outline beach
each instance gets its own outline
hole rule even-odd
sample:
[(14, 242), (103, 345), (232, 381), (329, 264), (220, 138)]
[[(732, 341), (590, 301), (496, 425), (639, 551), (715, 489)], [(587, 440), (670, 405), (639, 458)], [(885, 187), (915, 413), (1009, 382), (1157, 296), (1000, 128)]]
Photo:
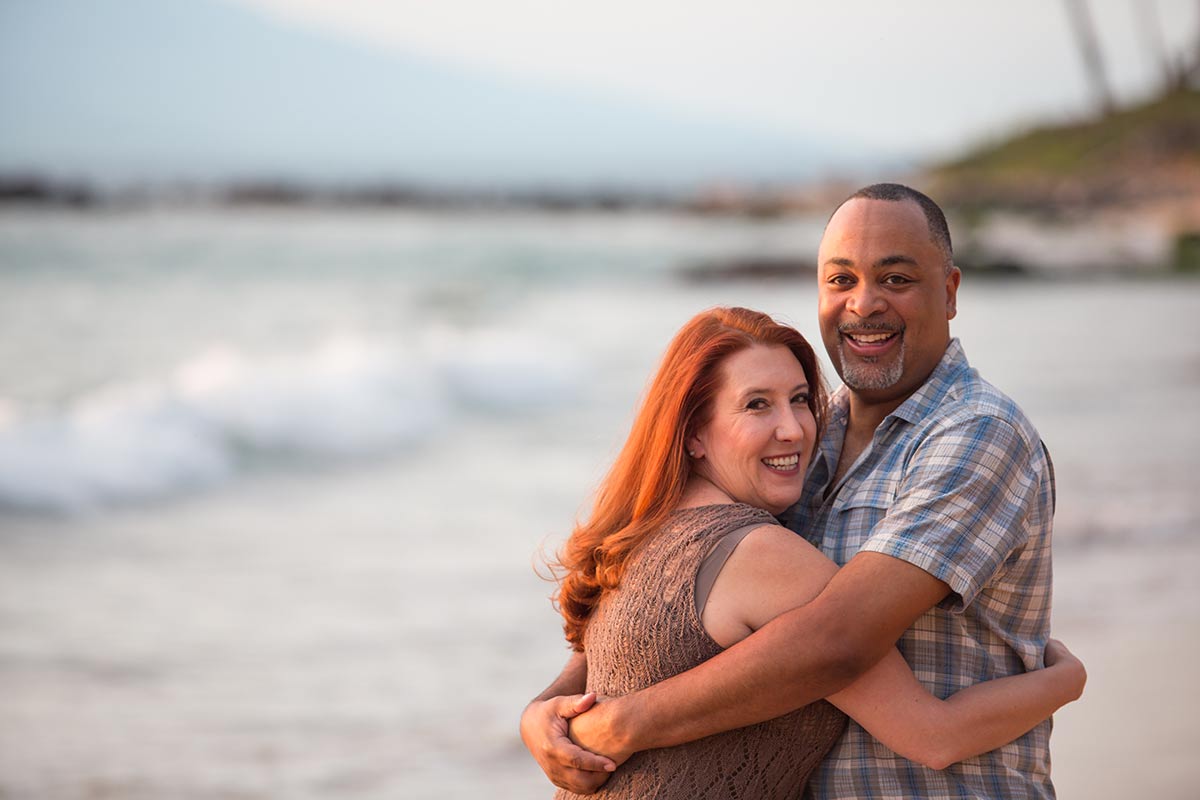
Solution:
[(1066, 640), (1088, 668), (1089, 678), (1083, 699), (1056, 714), (1052, 742), (1053, 774), (1059, 796), (1110, 798), (1142, 796), (1177, 798), (1193, 797), (1197, 772), (1195, 749), (1200, 733), (1196, 721), (1200, 700), (1190, 684), (1200, 647), (1200, 596), (1195, 579), (1200, 563), (1200, 545), (1191, 540), (1166, 548), (1118, 547), (1056, 559), (1054, 634)]
[[(0, 695), (0, 798), (527, 798), (552, 794), (516, 735), (520, 710), (555, 674), (567, 655), (541, 557), (560, 544), (619, 445), (644, 382), (673, 331), (696, 310), (719, 303), (761, 307), (817, 338), (813, 280), (694, 283), (678, 271), (714, 255), (814, 253), (820, 220), (708, 220), (659, 214), (459, 215), (308, 210), (162, 211), (93, 215), (61, 212), (0, 215)], [(1200, 647), (1200, 501), (1193, 478), (1200, 467), (1200, 284), (1188, 278), (1002, 281), (967, 276), (952, 329), (981, 373), (1016, 399), (1037, 425), (1054, 457), (1058, 480), (1053, 631), (1085, 661), (1090, 677), (1083, 699), (1056, 714), (1052, 754), (1059, 797), (1194, 797), (1200, 695), (1190, 679)]]

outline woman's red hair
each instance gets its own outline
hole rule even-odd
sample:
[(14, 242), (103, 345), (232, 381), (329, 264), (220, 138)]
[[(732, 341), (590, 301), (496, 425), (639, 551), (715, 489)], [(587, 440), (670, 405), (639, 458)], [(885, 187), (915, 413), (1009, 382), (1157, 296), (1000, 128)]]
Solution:
[(824, 394), (814, 351), (798, 330), (777, 323), (766, 314), (744, 308), (720, 307), (698, 313), (678, 332), (670, 344), (633, 423), (629, 437), (597, 491), (593, 510), (586, 522), (577, 525), (558, 557), (558, 565), (565, 570), (556, 595), (567, 639), (574, 649), (581, 652), (587, 620), (605, 591), (618, 587), (628, 558), (645, 539), (659, 529), (680, 502), (691, 471), (685, 444), (687, 438), (707, 424), (713, 399), (722, 384), (721, 364), (731, 355), (755, 345), (778, 345), (788, 347), (800, 363), (810, 386), (809, 405), (817, 421), (818, 436), (823, 426)]

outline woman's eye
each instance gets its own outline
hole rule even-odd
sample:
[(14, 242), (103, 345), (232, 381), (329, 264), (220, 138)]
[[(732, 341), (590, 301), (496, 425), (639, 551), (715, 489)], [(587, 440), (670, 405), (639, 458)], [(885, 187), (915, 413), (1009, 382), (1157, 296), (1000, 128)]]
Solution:
[(761, 410), (767, 408), (767, 401), (761, 398), (757, 398), (748, 402), (746, 408), (752, 410)]
[(809, 403), (810, 395), (806, 393), (800, 393), (792, 397), (792, 402), (795, 404), (801, 404), (806, 405)]

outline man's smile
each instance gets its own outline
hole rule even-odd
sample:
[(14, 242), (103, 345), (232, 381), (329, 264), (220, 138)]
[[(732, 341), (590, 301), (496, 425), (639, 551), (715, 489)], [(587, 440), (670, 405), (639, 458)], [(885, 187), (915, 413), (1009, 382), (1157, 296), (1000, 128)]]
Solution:
[(901, 339), (904, 331), (902, 326), (875, 327), (864, 328), (860, 325), (845, 324), (838, 327), (843, 342), (852, 353), (863, 356), (877, 356), (887, 351), (893, 344)]
[(845, 334), (854, 341), (861, 344), (872, 344), (884, 341), (894, 335), (894, 333), (888, 334)]

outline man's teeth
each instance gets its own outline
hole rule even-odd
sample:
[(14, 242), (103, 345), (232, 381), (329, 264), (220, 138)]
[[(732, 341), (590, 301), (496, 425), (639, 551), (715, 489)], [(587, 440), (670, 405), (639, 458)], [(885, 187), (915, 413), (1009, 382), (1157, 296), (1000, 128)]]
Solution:
[(875, 343), (887, 340), (893, 336), (895, 332), (886, 332), (888, 333), (870, 334), (846, 334), (856, 342), (867, 344)]
[(772, 467), (784, 469), (795, 467), (799, 461), (799, 454), (792, 454), (794, 455), (762, 459), (765, 464)]

